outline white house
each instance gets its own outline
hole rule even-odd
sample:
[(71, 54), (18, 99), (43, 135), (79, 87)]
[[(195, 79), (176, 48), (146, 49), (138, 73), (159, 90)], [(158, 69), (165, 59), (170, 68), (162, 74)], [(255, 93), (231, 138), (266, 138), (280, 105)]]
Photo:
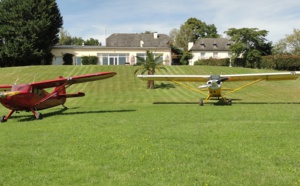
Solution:
[(63, 65), (63, 55), (67, 53), (73, 54), (73, 65), (81, 65), (81, 56), (98, 56), (98, 65), (133, 65), (137, 63), (137, 59), (136, 56), (145, 57), (146, 55), (146, 51), (150, 51), (157, 55), (161, 54), (165, 65), (171, 65), (172, 61), (171, 54), (171, 49), (169, 45), (171, 41), (170, 37), (164, 34), (152, 33), (144, 33), (140, 34), (113, 34), (106, 39), (106, 46), (82, 46), (60, 45), (54, 46), (51, 52), (54, 56), (53, 61), (53, 65)]
[(231, 58), (231, 54), (229, 50), (230, 45), (231, 47), (232, 41), (229, 40), (225, 38), (203, 38), (198, 40), (195, 43), (191, 42), (188, 45), (188, 50), (193, 54), (193, 58), (191, 59), (189, 64), (193, 66), (196, 61), (203, 59), (216, 58)]

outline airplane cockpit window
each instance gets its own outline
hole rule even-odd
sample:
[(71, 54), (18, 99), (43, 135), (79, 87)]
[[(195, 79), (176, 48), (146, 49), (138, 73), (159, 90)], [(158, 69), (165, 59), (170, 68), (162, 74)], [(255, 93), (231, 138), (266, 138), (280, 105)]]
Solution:
[(211, 75), (210, 78), (210, 80), (220, 80), (220, 75)]
[(12, 87), (12, 91), (16, 91), (29, 92), (31, 91), (31, 86), (27, 84), (23, 85), (13, 85)]
[(35, 94), (39, 95), (43, 95), (44, 91), (41, 89), (33, 88), (32, 92)]

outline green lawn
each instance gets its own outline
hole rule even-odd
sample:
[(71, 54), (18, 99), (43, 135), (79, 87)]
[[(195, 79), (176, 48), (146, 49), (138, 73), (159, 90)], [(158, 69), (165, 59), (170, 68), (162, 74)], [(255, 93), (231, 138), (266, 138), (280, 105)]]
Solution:
[[(39, 67), (6, 68), (0, 69), (1, 77), (1, 84), (30, 82), (56, 78), (60, 75), (69, 76), (102, 71), (116, 71), (118, 75), (108, 80), (75, 85), (69, 88), (68, 92), (84, 91), (87, 95), (82, 98), (74, 98), (67, 101), (68, 110), (57, 107), (42, 111), (44, 120), (34, 120), (31, 113), (22, 112), (18, 114), (14, 114), (8, 122), (0, 124), (0, 185), (164, 185), (250, 185), (300, 185), (300, 114), (300, 79), (294, 81), (262, 82), (229, 95), (233, 100), (233, 106), (218, 106), (213, 100), (201, 108), (197, 103), (202, 95), (180, 86), (165, 82), (156, 82), (157, 89), (147, 91), (145, 82), (138, 79), (133, 74), (135, 67), (129, 66), (43, 66)], [(203, 74), (220, 73), (224, 74), (241, 73), (270, 72), (270, 70), (257, 70), (242, 68), (173, 66), (162, 74)], [(226, 87), (233, 88), (242, 83), (225, 83)], [(7, 114), (7, 109), (0, 107), (1, 116)], [(197, 86), (202, 83), (190, 83), (191, 86)]]

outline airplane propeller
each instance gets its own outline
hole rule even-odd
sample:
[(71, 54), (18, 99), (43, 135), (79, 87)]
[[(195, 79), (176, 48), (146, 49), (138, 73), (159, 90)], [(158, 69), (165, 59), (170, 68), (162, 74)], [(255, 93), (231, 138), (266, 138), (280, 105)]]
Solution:
[(213, 87), (217, 87), (221, 86), (222, 82), (223, 82), (229, 79), (228, 77), (224, 77), (217, 80), (218, 79), (212, 79), (208, 81), (207, 82), (205, 85), (202, 85), (198, 87), (200, 89)]
[(11, 91), (9, 92), (4, 92), (0, 93), (0, 99), (4, 99), (9, 96), (13, 96), (21, 93), (18, 91)]

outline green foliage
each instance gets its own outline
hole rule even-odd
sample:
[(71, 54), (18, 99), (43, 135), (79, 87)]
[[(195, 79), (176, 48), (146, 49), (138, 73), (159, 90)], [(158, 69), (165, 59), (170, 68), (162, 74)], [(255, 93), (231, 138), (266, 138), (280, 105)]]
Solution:
[(30, 0), (23, 1), (15, 0), (2, 0), (0, 3), (0, 37), (2, 41), (0, 45), (0, 56), (1, 66), (23, 66), (28, 65), (51, 64), (52, 60), (49, 60), (51, 49), (59, 40), (57, 35), (63, 23), (60, 13), (55, 0), (40, 0), (42, 1)]
[(189, 64), (189, 60), (193, 58), (193, 54), (192, 53), (188, 51), (184, 51), (173, 45), (170, 45), (172, 53), (173, 53), (172, 58), (172, 64), (175, 65), (187, 65)]
[(196, 18), (189, 18), (185, 23), (193, 32), (193, 37), (191, 41), (195, 42), (196, 41), (200, 38), (218, 38), (219, 36), (217, 32), (217, 29), (214, 24), (210, 25), (208, 25), (204, 22), (201, 21)]
[(278, 70), (284, 70), (295, 71), (299, 71), (300, 69), (300, 56), (284, 55), (280, 56), (266, 56), (262, 58), (261, 68), (273, 69)]
[[(105, 80), (73, 85), (67, 89), (68, 93), (83, 91), (87, 96), (80, 98), (68, 99), (66, 105), (70, 109), (64, 110), (61, 106), (41, 111), (45, 117), (41, 120), (34, 120), (31, 113), (23, 112), (13, 115), (7, 123), (0, 125), (1, 160), (0, 165), (0, 185), (193, 185), (220, 185), (224, 186), (241, 185), (245, 186), (260, 185), (299, 185), (299, 159), (300, 155), (299, 146), (299, 101), (300, 79), (288, 81), (263, 81), (240, 91), (229, 95), (234, 99), (232, 106), (218, 106), (213, 104), (216, 100), (202, 107), (198, 106), (197, 102), (202, 95), (172, 83), (174, 88), (167, 89), (159, 88), (151, 90), (145, 90), (143, 81), (139, 80), (133, 73), (137, 67), (129, 66), (39, 66), (20, 68), (0, 68), (1, 84), (15, 83), (12, 77), (19, 77), (19, 83), (32, 82), (34, 76), (36, 81), (56, 78), (60, 75), (67, 77), (75, 75), (105, 71), (118, 72), (115, 77)], [(271, 71), (243, 68), (214, 67), (206, 66), (166, 66), (167, 74), (211, 74), (258, 73)], [(223, 82), (223, 87), (234, 88), (238, 83)], [(5, 115), (9, 110), (1, 106), (0, 112)], [(196, 88), (200, 83), (190, 83)]]
[[(142, 58), (143, 57), (136, 56), (138, 60), (141, 64), (135, 71), (134, 74), (138, 73), (136, 72), (141, 72), (141, 74), (144, 74), (146, 71), (148, 74), (149, 75), (154, 75), (156, 71), (161, 70), (166, 70), (165, 66), (163, 65), (163, 61), (161, 60), (160, 59), (162, 55), (161, 54), (155, 57), (153, 53), (154, 52), (147, 51), (146, 54), (146, 59)], [(152, 89), (153, 89), (154, 85), (154, 81), (148, 81), (147, 88)]]
[(85, 65), (96, 65), (98, 62), (98, 57), (96, 56), (82, 56), (81, 60), (82, 58), (82, 64)]
[(270, 54), (271, 50), (271, 43), (266, 43), (266, 41), (265, 37), (267, 36), (268, 32), (269, 31), (263, 30), (259, 30), (256, 28), (244, 28), (238, 29), (234, 28), (230, 28), (225, 32), (229, 37), (230, 35), (231, 39), (234, 43), (230, 46), (230, 50), (232, 53), (232, 59), (233, 61), (240, 56), (242, 56), (246, 61), (246, 67), (256, 68), (260, 68), (260, 64), (261, 56)]
[(188, 51), (184, 51), (180, 60), (180, 64), (183, 65), (188, 65), (189, 64), (189, 60), (193, 58), (193, 54), (192, 53)]
[(73, 65), (73, 56), (75, 55), (68, 53), (67, 53), (63, 55), (63, 63), (64, 61), (63, 65)]
[(87, 40), (83, 43), (86, 45), (91, 46), (96, 46), (100, 45), (99, 41), (97, 39), (91, 38)]
[(179, 31), (175, 30), (172, 31), (172, 37), (174, 41), (175, 39), (175, 44), (177, 47), (181, 47), (185, 50), (187, 50), (188, 44), (188, 42), (194, 42), (199, 39), (202, 38), (217, 38), (220, 36), (217, 32), (217, 28), (212, 24), (213, 25), (208, 25), (204, 22), (195, 18), (190, 18), (183, 24), (182, 24)]
[(294, 27), (293, 32), (294, 33), (286, 35), (286, 37), (278, 41), (274, 46), (273, 54), (289, 54), (300, 55), (300, 29), (295, 29)]
[(195, 62), (194, 65), (204, 65), (209, 66), (207, 65), (212, 66), (229, 66), (230, 60), (229, 58), (219, 59), (210, 58), (208, 59), (201, 59)]
[(80, 37), (72, 37), (67, 31), (62, 28), (60, 31), (60, 35), (59, 44), (62, 45), (80, 45), (97, 46), (102, 44), (96, 39), (91, 38), (85, 41)]

